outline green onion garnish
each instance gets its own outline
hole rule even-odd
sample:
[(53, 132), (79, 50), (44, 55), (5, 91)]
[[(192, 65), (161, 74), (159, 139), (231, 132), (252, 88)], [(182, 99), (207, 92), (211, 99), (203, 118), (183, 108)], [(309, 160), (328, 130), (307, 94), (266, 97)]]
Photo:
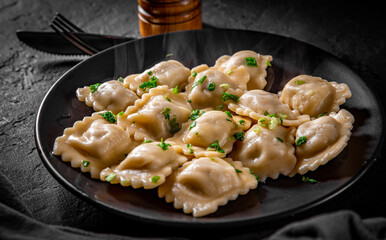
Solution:
[(285, 141), (279, 137), (276, 138), (276, 139), (283, 143)]
[(153, 75), (154, 76), (150, 77), (149, 81), (147, 81), (143, 83), (139, 86), (140, 89), (144, 91), (147, 89), (150, 89), (156, 87), (157, 85), (158, 78)]
[(85, 160), (82, 160), (82, 164), (84, 167), (88, 167), (90, 164), (90, 162)]
[(116, 174), (112, 173), (110, 174), (105, 178), (107, 182), (109, 182), (113, 180), (116, 176)]
[(161, 113), (162, 114), (165, 116), (165, 119), (170, 120), (170, 113), (171, 109), (169, 107), (165, 107)]
[(210, 150), (215, 149), (213, 150), (220, 152), (220, 153), (224, 153), (226, 152), (222, 149), (221, 148), (219, 144), (219, 140), (216, 140), (215, 142), (211, 144), (208, 148), (208, 150)]
[(295, 83), (295, 84), (300, 85), (304, 84), (304, 81), (300, 80), (296, 80)]
[(235, 95), (223, 92), (222, 95), (223, 93), (222, 101), (225, 102), (229, 100), (234, 100), (232, 101), (237, 102), (239, 101), (239, 97)]
[(253, 57), (246, 57), (245, 60), (245, 62), (247, 66), (251, 66), (258, 67), (256, 59)]
[(299, 146), (304, 143), (306, 143), (307, 139), (306, 136), (303, 136), (299, 137), (296, 141), (296, 145)]
[(208, 85), (208, 90), (210, 91), (214, 91), (215, 89), (215, 84), (216, 83), (212, 82)]
[(244, 139), (244, 132), (239, 132), (234, 134), (233, 135), (233, 136), (236, 140), (241, 141)]
[(204, 76), (197, 81), (193, 84), (191, 89), (192, 89), (198, 85), (198, 84), (202, 84), (205, 80), (207, 77), (205, 74)]
[(169, 145), (170, 147), (171, 145), (164, 142), (163, 138), (161, 138), (161, 144), (156, 144), (160, 147), (161, 147), (162, 150), (167, 150)]
[(97, 91), (97, 89), (98, 89), (101, 84), (102, 86), (102, 83), (95, 83), (97, 84), (90, 85), (90, 86), (91, 93), (95, 93), (93, 92)]
[(317, 183), (318, 181), (314, 179), (308, 178), (310, 177), (302, 176), (302, 181), (308, 183), (306, 182), (311, 183)]
[(114, 115), (111, 111), (108, 111), (106, 112), (98, 114), (100, 115), (105, 119), (111, 123), (115, 123), (116, 121), (116, 119)]
[(159, 181), (160, 178), (161, 177), (156, 175), (151, 178), (151, 182), (156, 183)]

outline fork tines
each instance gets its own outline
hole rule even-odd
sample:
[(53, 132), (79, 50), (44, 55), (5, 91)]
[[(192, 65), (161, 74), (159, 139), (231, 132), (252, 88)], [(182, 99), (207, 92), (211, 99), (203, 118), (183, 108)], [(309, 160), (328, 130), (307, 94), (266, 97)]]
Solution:
[(53, 19), (50, 24), (51, 27), (54, 31), (62, 36), (78, 48), (84, 52), (89, 55), (92, 55), (98, 52), (98, 50), (89, 45), (77, 37), (74, 33), (85, 32), (82, 30), (59, 13), (57, 13)]

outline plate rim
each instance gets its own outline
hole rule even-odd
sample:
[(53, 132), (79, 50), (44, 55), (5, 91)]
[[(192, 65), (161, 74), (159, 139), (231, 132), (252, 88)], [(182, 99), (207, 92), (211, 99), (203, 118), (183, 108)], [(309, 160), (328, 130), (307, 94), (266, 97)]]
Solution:
[[(196, 221), (185, 222), (180, 219), (168, 220), (147, 216), (145, 217), (141, 214), (133, 213), (129, 213), (113, 206), (105, 203), (95, 198), (91, 198), (88, 194), (78, 189), (63, 177), (61, 173), (57, 171), (51, 163), (51, 159), (44, 153), (39, 130), (40, 122), (42, 111), (48, 97), (55, 88), (73, 71), (85, 64), (91, 59), (121, 46), (129, 44), (132, 42), (154, 38), (164, 37), (166, 35), (171, 35), (189, 32), (201, 32), (228, 31), (251, 32), (269, 35), (286, 39), (290, 39), (315, 48), (332, 57), (340, 62), (355, 74), (360, 77), (361, 82), (368, 87), (376, 99), (381, 115), (381, 122), (385, 122), (385, 115), (384, 108), (380, 99), (371, 82), (367, 82), (363, 81), (362, 77), (346, 64), (343, 60), (320, 48), (310, 44), (294, 38), (259, 31), (235, 29), (230, 29), (218, 28), (216, 29), (210, 29), (190, 30), (173, 32), (155, 35), (143, 38), (136, 39), (123, 43), (117, 45), (104, 50), (78, 63), (63, 73), (48, 90), (41, 101), (35, 120), (34, 133), (35, 144), (37, 148), (40, 158), (46, 168), (55, 179), (70, 192), (84, 201), (97, 207), (101, 207), (109, 212), (134, 220), (139, 220), (145, 222), (159, 225), (190, 228), (236, 227), (241, 225), (270, 222), (274, 220), (282, 219), (302, 213), (306, 212), (315, 207), (330, 201), (351, 187), (373, 166), (375, 161), (379, 158), (381, 149), (384, 143), (385, 133), (385, 127), (382, 126), (379, 140), (372, 156), (368, 158), (358, 172), (345, 183), (327, 195), (322, 196), (307, 204), (281, 212), (257, 218), (251, 217), (236, 220), (218, 221), (199, 221), (199, 217)], [(79, 174), (85, 174), (80, 171)]]

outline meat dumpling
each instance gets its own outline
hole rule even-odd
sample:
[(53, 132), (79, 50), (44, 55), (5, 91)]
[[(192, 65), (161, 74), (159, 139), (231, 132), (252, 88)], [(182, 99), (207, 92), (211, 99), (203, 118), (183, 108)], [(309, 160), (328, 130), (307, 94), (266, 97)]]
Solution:
[(354, 117), (346, 109), (342, 109), (337, 113), (332, 113), (328, 116), (323, 116), (309, 122), (307, 122), (299, 126), (296, 132), (296, 148), (297, 164), (291, 172), (289, 176), (293, 176), (298, 173), (302, 175), (309, 171), (313, 171), (321, 165), (325, 164), (329, 161), (337, 156), (346, 146), (351, 134), (352, 125), (354, 121)]
[(173, 202), (176, 209), (183, 209), (184, 213), (192, 213), (194, 217), (201, 217), (217, 211), (218, 207), (226, 204), (230, 200), (235, 200), (238, 196), (248, 193), (250, 189), (256, 188), (258, 183), (255, 176), (251, 174), (248, 168), (243, 167), (241, 163), (230, 159), (223, 159), (216, 157), (202, 157), (187, 162), (170, 176), (167, 178), (165, 183), (158, 188), (158, 194), (160, 198), (165, 197), (166, 202)]
[(124, 87), (120, 81), (115, 80), (111, 80), (100, 85), (94, 85), (93, 90), (88, 86), (81, 88), (77, 89), (76, 94), (79, 100), (86, 103), (86, 106), (93, 107), (94, 111), (110, 111), (115, 114), (126, 110), (127, 107), (133, 105), (138, 98), (138, 96), (132, 91)]
[(339, 112), (339, 106), (345, 102), (347, 98), (351, 98), (351, 92), (347, 84), (343, 83), (339, 84), (335, 82), (329, 82), (321, 78), (307, 75), (299, 75), (288, 82), (284, 87), (281, 93), (281, 101), (289, 105), (292, 109), (297, 110), (302, 114), (306, 114), (312, 117), (317, 117), (321, 114), (328, 114), (331, 112)]

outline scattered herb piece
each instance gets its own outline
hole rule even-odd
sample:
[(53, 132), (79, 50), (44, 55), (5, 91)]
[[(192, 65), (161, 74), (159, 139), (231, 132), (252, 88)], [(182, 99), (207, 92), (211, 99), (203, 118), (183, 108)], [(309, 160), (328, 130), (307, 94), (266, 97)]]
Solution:
[(244, 139), (244, 132), (239, 132), (234, 134), (233, 135), (233, 136), (236, 140), (241, 141)]
[(285, 141), (279, 137), (276, 138), (276, 139), (283, 143)]
[(234, 122), (230, 119), (226, 118), (227, 121), (232, 122)]
[(167, 101), (171, 102), (171, 99), (169, 97), (165, 96), (164, 97)]
[(234, 72), (232, 69), (228, 69), (226, 72), (226, 74), (230, 75), (231, 74)]
[(150, 71), (149, 71), (146, 73), (150, 76), (152, 73), (151, 69)]
[(263, 114), (264, 116), (268, 116), (269, 114), (269, 112), (265, 110)]
[(271, 62), (267, 60), (266, 62), (267, 66), (272, 66)]
[(251, 66), (258, 67), (256, 59), (253, 57), (246, 57), (245, 60), (245, 62), (247, 66)]
[(197, 72), (193, 71), (192, 72), (192, 76), (195, 77), (197, 76)]
[(239, 97), (235, 95), (223, 92), (222, 95), (223, 93), (222, 101), (225, 102), (229, 100), (234, 100), (232, 101), (237, 102), (239, 101)]
[(162, 114), (165, 116), (165, 119), (170, 120), (170, 113), (171, 109), (169, 107), (165, 107), (161, 113)]
[(296, 141), (296, 145), (299, 146), (304, 143), (306, 143), (307, 139), (306, 136), (303, 136), (299, 137)]
[(158, 78), (153, 75), (154, 76), (150, 77), (149, 81), (147, 81), (141, 84), (139, 87), (141, 90), (146, 91), (146, 89), (150, 89), (156, 87), (157, 85)]
[(90, 162), (85, 160), (82, 160), (82, 164), (84, 167), (88, 167), (90, 164)]
[(170, 57), (174, 55), (171, 53), (168, 54), (167, 53), (165, 57)]
[(151, 182), (156, 183), (159, 181), (160, 177), (161, 176), (156, 175), (151, 178)]
[(260, 118), (258, 121), (258, 124), (263, 127), (268, 127), (269, 124), (267, 119), (263, 117), (264, 118)]
[(204, 76), (197, 81), (193, 84), (191, 89), (192, 89), (198, 85), (198, 84), (202, 84), (205, 80), (207, 77), (205, 74)]
[(169, 123), (170, 130), (168, 131), (172, 134), (176, 133), (177, 132), (181, 129), (177, 121), (176, 117), (174, 117)]
[(268, 125), (269, 129), (273, 130), (271, 129), (275, 129), (278, 124), (278, 121), (276, 117), (271, 117), (271, 119), (269, 123), (269, 127)]
[(195, 120), (201, 116), (201, 115), (205, 113), (205, 111), (202, 111), (201, 114), (199, 109), (195, 109), (197, 110), (192, 110), (191, 114), (189, 118), (189, 119), (194, 120)]
[(222, 149), (221, 148), (219, 144), (219, 140), (216, 140), (215, 142), (211, 144), (208, 148), (208, 150), (214, 149), (216, 151), (221, 153), (225, 153), (226, 152)]
[(232, 118), (232, 116), (230, 112), (229, 111), (225, 111), (226, 115), (231, 118)]
[(150, 143), (153, 142), (153, 141), (149, 139), (150, 140), (145, 140), (142, 144)]
[(277, 114), (280, 118), (285, 119), (287, 118), (287, 115), (286, 114), (278, 113)]
[(192, 145), (191, 144), (187, 144), (187, 148), (190, 150), (190, 154), (193, 154), (194, 152), (192, 148)]
[(161, 147), (162, 150), (167, 150), (169, 145), (170, 147), (171, 145), (164, 142), (163, 138), (161, 138), (161, 144), (156, 144), (160, 147)]
[(200, 133), (196, 132), (195, 135), (198, 135)]
[(242, 173), (242, 171), (236, 168), (235, 167), (232, 163), (228, 163), (235, 169), (236, 173)]
[(189, 127), (189, 131), (190, 130), (196, 126), (196, 121), (193, 121)]
[(179, 92), (178, 85), (173, 88), (173, 92), (174, 94), (178, 94)]
[(245, 121), (246, 120), (239, 120), (239, 124), (242, 125), (244, 125)]
[(224, 104), (220, 105), (215, 108), (218, 110), (222, 110), (224, 106)]
[(97, 84), (90, 85), (90, 86), (91, 93), (95, 93), (93, 92), (97, 91), (97, 89), (98, 89), (101, 84), (102, 86), (102, 83), (95, 83)]
[(215, 84), (216, 83), (212, 82), (208, 85), (208, 90), (210, 91), (214, 91), (215, 89)]
[(317, 118), (321, 117), (327, 114), (327, 112), (326, 112), (319, 114)]
[(257, 174), (254, 174), (250, 168), (250, 174), (251, 174), (255, 177), (258, 182), (260, 181), (260, 179)]
[(220, 87), (225, 89), (225, 90), (229, 88), (231, 86), (228, 84), (224, 83), (220, 85)]
[(258, 132), (259, 134), (261, 130), (260, 127), (255, 127), (253, 131), (258, 134)]
[(187, 101), (188, 103), (192, 103), (192, 102), (189, 98)]
[(116, 121), (116, 119), (114, 115), (111, 111), (108, 111), (106, 112), (98, 114), (100, 115), (105, 119), (111, 123), (115, 123)]
[(123, 77), (119, 77), (118, 80), (119, 82), (123, 83), (124, 82), (124, 78)]
[(109, 182), (113, 180), (116, 176), (116, 174), (112, 173), (108, 175), (105, 179), (108, 183)]
[(318, 181), (314, 179), (308, 178), (310, 177), (302, 176), (302, 181), (306, 183), (308, 182), (309, 183), (317, 183)]
[(121, 116), (125, 113), (123, 111), (119, 112), (118, 114), (116, 114)]
[(296, 80), (295, 83), (295, 84), (300, 85), (304, 84), (304, 81), (300, 80)]

